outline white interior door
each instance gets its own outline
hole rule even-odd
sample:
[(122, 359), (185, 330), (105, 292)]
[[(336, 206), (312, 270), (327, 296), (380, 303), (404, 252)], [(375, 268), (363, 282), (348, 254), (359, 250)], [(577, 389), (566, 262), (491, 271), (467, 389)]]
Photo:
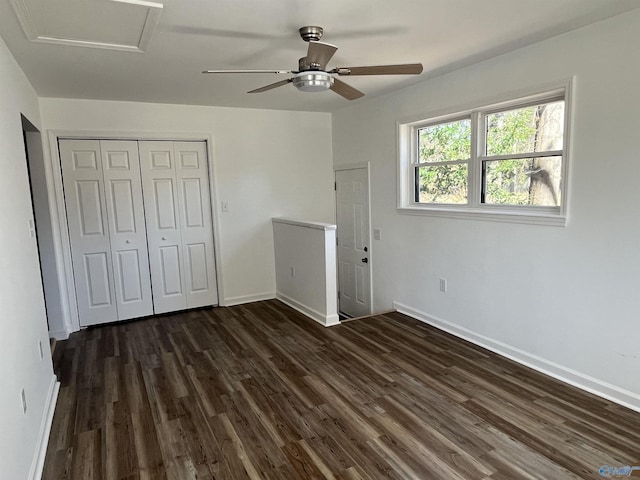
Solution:
[(352, 318), (371, 314), (370, 251), (369, 202), (369, 184), (367, 168), (357, 168), (345, 170), (336, 170), (337, 242), (338, 279), (339, 287), (339, 311)]
[(110, 241), (116, 301), (119, 321), (153, 314), (147, 243), (138, 148), (137, 141), (100, 141)]
[(101, 155), (99, 142), (94, 140), (60, 140), (59, 144), (63, 175), (63, 182), (71, 247), (80, 325), (84, 326), (110, 322), (117, 319), (117, 314), (108, 223), (107, 218)]
[(208, 174), (208, 166), (205, 142), (144, 141), (139, 143), (152, 284), (155, 312), (160, 313), (217, 304), (217, 291)]
[(178, 193), (174, 150), (172, 141), (142, 141), (139, 145), (149, 256), (154, 307), (155, 313), (163, 313), (187, 308), (187, 298), (184, 286), (184, 262), (179, 214)]
[(176, 161), (176, 175), (179, 192), (178, 204), (180, 211), (184, 266), (185, 290), (187, 297), (187, 307), (192, 308), (216, 304), (218, 303), (213, 242), (213, 235), (206, 149), (206, 144), (202, 142), (174, 142), (174, 149)]

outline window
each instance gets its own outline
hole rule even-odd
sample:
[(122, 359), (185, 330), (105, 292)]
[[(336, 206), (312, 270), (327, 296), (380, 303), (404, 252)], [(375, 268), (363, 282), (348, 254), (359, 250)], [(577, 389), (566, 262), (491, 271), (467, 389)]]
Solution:
[(415, 170), (415, 203), (467, 204), (468, 196), (467, 190), (469, 165), (471, 154), (471, 122), (469, 117), (459, 120), (427, 126), (416, 129), (418, 149)]
[(553, 90), (426, 120), (399, 124), (400, 172), (399, 207), (401, 211), (451, 216), (485, 216), (490, 219), (535, 223), (565, 224), (566, 196), (568, 110), (567, 106), (569, 83)]
[(564, 99), (507, 110), (502, 110), (482, 115), (483, 148), (479, 156), (481, 162), (482, 178), (481, 203), (501, 205), (561, 206), (561, 193), (560, 188), (562, 169), (564, 126)]

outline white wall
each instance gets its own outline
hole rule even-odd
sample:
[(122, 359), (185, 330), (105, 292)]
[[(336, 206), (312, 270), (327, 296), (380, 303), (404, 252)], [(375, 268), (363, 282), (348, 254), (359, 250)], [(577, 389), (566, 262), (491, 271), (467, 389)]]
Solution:
[[(25, 479), (35, 472), (35, 466), (54, 388), (55, 379), (49, 351), (45, 312), (36, 241), (30, 237), (28, 221), (33, 219), (25, 151), (22, 133), (21, 112), (37, 127), (40, 123), (37, 97), (31, 86), (0, 38), (0, 144), (0, 191), (2, 208), (0, 208), (0, 333), (0, 377), (3, 383), (0, 392), (0, 477), (10, 479)], [(22, 388), (26, 389), (27, 413), (23, 415), (20, 394)], [(40, 358), (38, 342), (42, 342), (44, 358)]]
[(228, 212), (222, 212), (218, 203), (213, 214), (218, 216), (220, 228), (219, 233), (223, 290), (220, 303), (227, 305), (275, 296), (274, 252), (271, 217), (286, 216), (331, 222), (333, 218), (333, 176), (331, 154), (331, 119), (330, 114), (138, 103), (42, 98), (40, 102), (43, 128), (47, 130), (94, 130), (116, 132), (212, 133), (214, 138), (213, 153), (218, 201), (228, 203)]
[[(374, 242), (374, 310), (387, 310), (397, 301), (413, 314), (513, 356), (532, 365), (640, 409), (640, 215), (637, 210), (640, 203), (640, 156), (637, 138), (640, 131), (640, 65), (637, 48), (640, 11), (635, 11), (413, 86), (401, 91), (348, 107), (333, 116), (334, 161), (336, 165), (371, 161), (372, 227), (381, 229), (382, 239)], [(427, 118), (429, 113), (484, 102), (505, 93), (539, 86), (576, 75), (568, 224), (565, 228), (403, 215), (396, 212), (396, 120)], [(438, 278), (448, 278), (449, 292), (439, 293)]]
[(325, 326), (335, 325), (339, 323), (337, 294), (336, 225), (309, 221), (301, 221), (283, 218), (273, 218), (273, 228), (275, 251), (275, 263), (277, 298)]

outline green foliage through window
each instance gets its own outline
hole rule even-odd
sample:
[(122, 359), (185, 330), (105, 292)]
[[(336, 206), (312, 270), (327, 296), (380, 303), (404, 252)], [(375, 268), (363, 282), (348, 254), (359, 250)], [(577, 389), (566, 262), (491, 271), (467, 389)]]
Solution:
[(418, 163), (431, 162), (441, 162), (470, 159), (471, 150), (471, 130), (470, 119), (464, 119), (458, 121), (430, 126), (418, 130), (419, 142), (419, 150)]
[(468, 164), (453, 164), (451, 165), (423, 166), (418, 168), (419, 182), (419, 189), (418, 196), (420, 202), (427, 203), (454, 204), (467, 204), (467, 198)]
[(484, 162), (485, 180), (484, 203), (500, 205), (547, 205), (552, 206), (560, 204), (560, 172), (562, 157), (556, 156), (554, 157), (515, 159)]
[(424, 203), (467, 204), (468, 162), (471, 155), (471, 123), (469, 118), (426, 127), (418, 129), (418, 162), (421, 166), (417, 167), (416, 172), (417, 186), (416, 201)]

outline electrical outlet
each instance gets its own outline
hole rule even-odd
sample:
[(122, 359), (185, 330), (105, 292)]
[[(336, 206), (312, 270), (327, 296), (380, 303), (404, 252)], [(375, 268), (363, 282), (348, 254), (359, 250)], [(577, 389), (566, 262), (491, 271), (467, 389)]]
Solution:
[(21, 402), (23, 413), (24, 414), (26, 415), (27, 411), (27, 406), (25, 389), (23, 388), (21, 391)]
[(38, 346), (40, 357), (40, 359), (42, 359), (44, 358), (44, 354), (43, 350), (42, 341), (38, 341)]
[(439, 281), (439, 290), (444, 293), (446, 293), (448, 285), (447, 284), (447, 280), (444, 278), (440, 278)]
[(291, 277), (295, 277), (295, 267), (293, 266), (291, 266)]

